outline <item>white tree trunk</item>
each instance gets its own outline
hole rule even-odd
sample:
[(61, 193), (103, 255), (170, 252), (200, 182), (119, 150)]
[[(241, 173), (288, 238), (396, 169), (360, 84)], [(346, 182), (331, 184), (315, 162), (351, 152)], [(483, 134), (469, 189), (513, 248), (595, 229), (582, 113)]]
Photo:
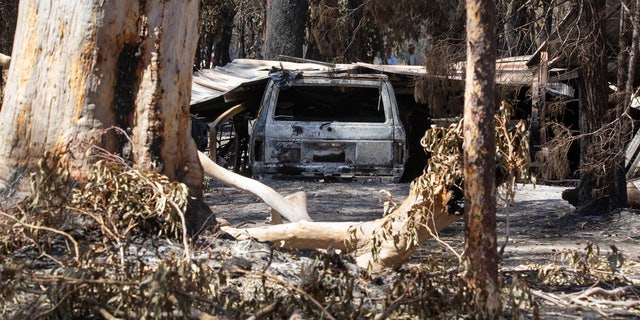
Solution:
[(495, 79), (497, 43), (496, 38), (496, 6), (494, 0), (466, 0), (467, 17), (466, 21), (467, 49), (463, 137), (464, 136), (464, 158), (465, 246), (466, 283), (470, 291), (470, 303), (480, 318), (497, 318), (501, 315), (500, 284), (498, 280), (498, 262), (496, 224), (496, 142), (494, 117), (498, 114), (495, 101)]

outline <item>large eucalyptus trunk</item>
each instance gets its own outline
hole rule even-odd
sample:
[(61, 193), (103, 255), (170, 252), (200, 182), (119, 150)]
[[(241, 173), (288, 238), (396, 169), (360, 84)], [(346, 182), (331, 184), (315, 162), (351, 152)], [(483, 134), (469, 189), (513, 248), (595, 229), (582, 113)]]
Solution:
[[(631, 43), (630, 48), (628, 48), (628, 59), (626, 62), (627, 68), (626, 82), (624, 88), (624, 97), (623, 108), (629, 107), (634, 89), (634, 83), (638, 58), (638, 41), (640, 41), (640, 26), (637, 25), (640, 21), (640, 1), (635, 0), (630, 2), (629, 6), (632, 10), (630, 15), (631, 23), (626, 23), (631, 25), (632, 30)], [(624, 15), (622, 15), (620, 23), (622, 24), (623, 22)], [(625, 12), (625, 10), (621, 8), (620, 12)], [(621, 31), (621, 38), (624, 39), (622, 36), (623, 31)], [(623, 49), (621, 46), (620, 50), (622, 53)], [(622, 85), (618, 88), (622, 89)], [(622, 65), (626, 65), (623, 62)]]
[[(197, 38), (198, 0), (171, 0), (121, 1), (79, 0), (75, 1), (21, 1), (12, 58), (3, 106), (0, 114), (0, 189), (26, 190), (24, 177), (45, 153), (52, 155), (70, 153), (70, 175), (80, 182), (94, 160), (91, 146), (96, 146), (121, 155), (137, 168), (156, 168), (173, 180), (185, 183), (194, 197), (201, 197), (203, 173), (189, 128), (189, 110), (193, 60)], [(114, 127), (122, 129), (128, 136), (118, 134)]]
[(496, 9), (494, 0), (467, 0), (467, 68), (465, 88), (464, 127), (464, 187), (465, 209), (465, 258), (467, 265), (467, 283), (473, 294), (471, 302), (479, 318), (493, 319), (498, 317), (501, 312), (498, 267), (496, 224), (496, 165), (495, 158), (496, 148), (494, 118), (496, 114), (495, 75), (495, 63), (497, 52), (497, 45), (495, 32), (496, 24)]

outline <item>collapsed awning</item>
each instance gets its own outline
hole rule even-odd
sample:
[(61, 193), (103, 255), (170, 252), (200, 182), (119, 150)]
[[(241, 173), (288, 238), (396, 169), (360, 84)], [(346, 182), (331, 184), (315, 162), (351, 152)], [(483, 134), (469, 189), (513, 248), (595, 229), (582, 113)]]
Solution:
[[(256, 105), (261, 97), (268, 78), (268, 73), (273, 67), (301, 71), (305, 73), (331, 73), (342, 72), (365, 73), (383, 73), (396, 76), (395, 78), (412, 79), (420, 77), (430, 76), (424, 66), (382, 65), (364, 63), (340, 64), (332, 64), (307, 62), (301, 63), (280, 61), (245, 59), (237, 59), (224, 66), (211, 69), (203, 69), (195, 73), (193, 77), (191, 100), (191, 112), (206, 118), (215, 117), (234, 105), (246, 102), (251, 105)], [(504, 85), (531, 85), (533, 74), (526, 64), (531, 56), (523, 56), (497, 60), (496, 68), (496, 83)], [(465, 64), (461, 62), (454, 65), (453, 72), (448, 78), (463, 81)]]

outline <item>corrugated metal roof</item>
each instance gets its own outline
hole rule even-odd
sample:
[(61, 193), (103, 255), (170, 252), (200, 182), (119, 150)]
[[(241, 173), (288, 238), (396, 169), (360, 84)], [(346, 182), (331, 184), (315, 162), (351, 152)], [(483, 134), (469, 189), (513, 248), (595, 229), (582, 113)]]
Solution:
[(350, 69), (349, 65), (337, 65), (335, 69), (321, 64), (305, 63), (298, 63), (278, 61), (243, 59), (237, 59), (224, 66), (211, 69), (202, 69), (194, 74), (193, 79), (191, 101), (191, 105), (193, 105), (222, 96), (223, 94), (232, 92), (241, 86), (266, 80), (268, 77), (268, 72), (274, 67), (278, 68), (282, 67), (286, 69), (307, 72), (334, 72), (337, 70), (346, 70)]
[[(242, 59), (237, 59), (224, 66), (200, 70), (194, 74), (193, 79), (191, 99), (191, 105), (200, 111), (223, 112), (233, 101), (242, 100), (244, 90), (249, 95), (262, 95), (261, 89), (265, 85), (268, 78), (268, 73), (273, 67), (299, 71), (306, 73), (354, 72), (363, 73), (382, 73), (393, 74), (408, 77), (416, 77), (429, 76), (424, 66), (380, 65), (364, 63), (342, 64), (331, 65), (322, 63), (300, 63), (281, 61)], [(531, 56), (523, 56), (498, 60), (496, 64), (496, 83), (506, 85), (530, 85), (532, 80), (532, 72), (526, 64)], [(460, 80), (464, 80), (464, 70), (465, 64), (462, 62), (455, 65), (455, 71), (451, 78)]]

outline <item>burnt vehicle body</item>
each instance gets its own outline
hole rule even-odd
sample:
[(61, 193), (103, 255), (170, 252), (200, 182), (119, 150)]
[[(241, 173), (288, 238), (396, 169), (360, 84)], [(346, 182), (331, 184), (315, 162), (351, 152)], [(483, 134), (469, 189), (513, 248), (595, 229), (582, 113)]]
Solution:
[(334, 177), (356, 179), (363, 177), (388, 179), (396, 181), (401, 177), (406, 159), (406, 134), (400, 118), (393, 88), (385, 75), (373, 74), (343, 74), (301, 75), (292, 82), (290, 87), (279, 88), (273, 80), (267, 83), (258, 115), (252, 130), (249, 149), (251, 169), (254, 176), (258, 178), (308, 177), (321, 178)]

